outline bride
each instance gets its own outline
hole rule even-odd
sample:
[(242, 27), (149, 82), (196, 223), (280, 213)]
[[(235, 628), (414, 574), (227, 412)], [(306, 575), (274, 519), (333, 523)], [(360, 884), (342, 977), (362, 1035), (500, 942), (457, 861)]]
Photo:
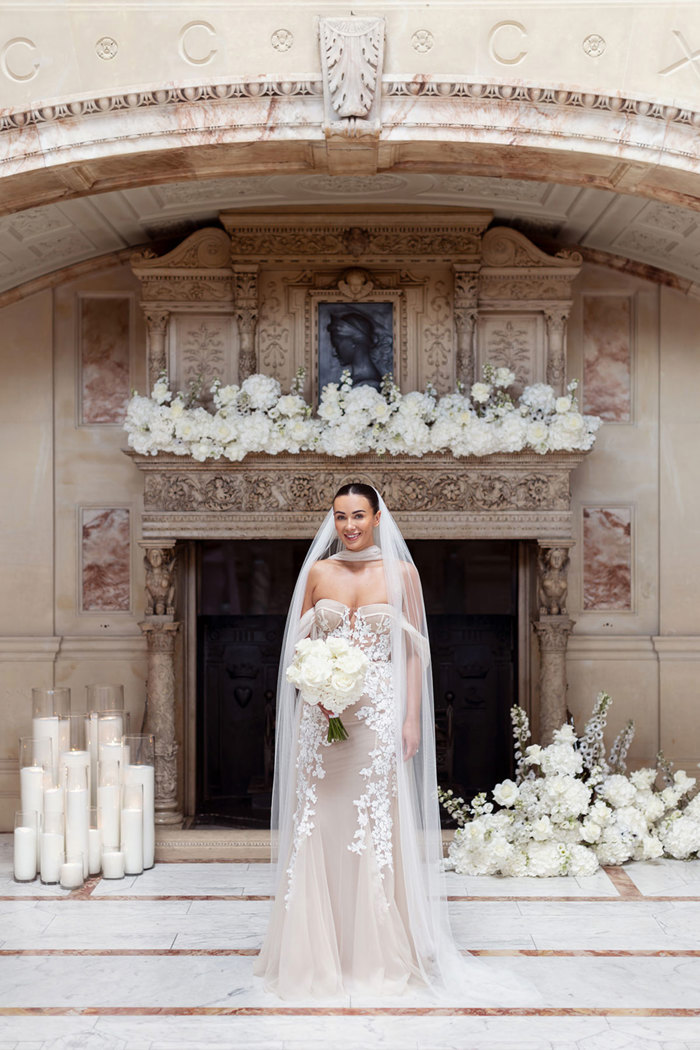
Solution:
[[(441, 872), (442, 851), (436, 785), (432, 684), (427, 630), (419, 577), (398, 527), (374, 487), (351, 483), (340, 488), (302, 566), (288, 615), (278, 687), (275, 771), (272, 814), (273, 860), (277, 861), (275, 896), (270, 924), (255, 970), (281, 998), (334, 996), (361, 991), (377, 995), (400, 994), (410, 987), (442, 987), (462, 962), (451, 939)], [(349, 739), (327, 743), (329, 710), (297, 701), (295, 688), (284, 677), (298, 639), (342, 636), (363, 649), (370, 661), (362, 698), (342, 713)]]

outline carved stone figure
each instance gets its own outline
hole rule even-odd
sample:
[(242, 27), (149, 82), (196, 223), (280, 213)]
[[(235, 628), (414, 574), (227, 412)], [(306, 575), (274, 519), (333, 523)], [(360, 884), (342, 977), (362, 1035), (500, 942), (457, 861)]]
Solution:
[(144, 562), (146, 569), (146, 616), (173, 616), (175, 612), (175, 586), (173, 572), (176, 562), (176, 558), (172, 550), (165, 548), (149, 547), (144, 558)]
[(568, 586), (567, 575), (569, 560), (568, 550), (564, 547), (540, 548), (538, 559), (539, 565), (538, 600), (540, 615), (567, 615), (566, 603)]

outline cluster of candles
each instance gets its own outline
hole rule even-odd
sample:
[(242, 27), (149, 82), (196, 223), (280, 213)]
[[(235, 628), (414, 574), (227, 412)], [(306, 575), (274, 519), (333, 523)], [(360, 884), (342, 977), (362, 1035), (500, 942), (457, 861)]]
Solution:
[(21, 808), (15, 816), (14, 843), (14, 879), (29, 882), (39, 876), (43, 883), (58, 883), (69, 890), (81, 886), (86, 876), (102, 873), (104, 878), (122, 878), (126, 874), (135, 875), (153, 866), (155, 857), (155, 818), (154, 736), (129, 733), (129, 715), (124, 709), (123, 685), (91, 685), (87, 687), (87, 710), (78, 714), (71, 712), (71, 692), (69, 688), (32, 689), (32, 736), (20, 737), (20, 778)]

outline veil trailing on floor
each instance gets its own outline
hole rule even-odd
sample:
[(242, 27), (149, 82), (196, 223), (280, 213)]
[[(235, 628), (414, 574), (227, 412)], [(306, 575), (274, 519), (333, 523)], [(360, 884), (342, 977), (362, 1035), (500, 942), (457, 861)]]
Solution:
[[(381, 557), (391, 612), (391, 654), (393, 687), (398, 709), (395, 743), (397, 778), (397, 821), (392, 833), (395, 858), (402, 870), (407, 898), (409, 931), (421, 973), (427, 984), (437, 988), (453, 983), (461, 969), (461, 957), (455, 948), (449, 924), (442, 863), (442, 845), (437, 794), (433, 692), (428, 634), (420, 580), (409, 550), (391, 513), (380, 496), (380, 521), (374, 532), (375, 548), (368, 552), (368, 559)], [(344, 548), (337, 535), (331, 509), (316, 534), (297, 579), (285, 629), (278, 685), (274, 784), (272, 806), (272, 846), (276, 893), (284, 892), (294, 832), (293, 822), (296, 803), (295, 760), (300, 713), (295, 687), (287, 682), (284, 672), (292, 660), (296, 642), (308, 633), (313, 619), (313, 610), (301, 616), (309, 569), (317, 560), (342, 554)], [(402, 729), (407, 703), (420, 709), (421, 744), (414, 758), (404, 762), (402, 752)], [(352, 560), (362, 560), (355, 551)]]

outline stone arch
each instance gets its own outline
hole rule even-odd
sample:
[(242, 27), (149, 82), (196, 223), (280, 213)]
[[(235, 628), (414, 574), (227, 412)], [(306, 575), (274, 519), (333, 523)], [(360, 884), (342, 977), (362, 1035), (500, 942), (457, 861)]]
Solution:
[(564, 182), (642, 196), (700, 209), (700, 112), (641, 99), (505, 83), (474, 84), (462, 79), (384, 77), (380, 127), (376, 134), (357, 137), (325, 134), (321, 78), (280, 81), (268, 78), (76, 98), (5, 114), (0, 120), (2, 207), (4, 213), (95, 193), (149, 184), (230, 175), (310, 172), (354, 175), (393, 171), (470, 173)]

